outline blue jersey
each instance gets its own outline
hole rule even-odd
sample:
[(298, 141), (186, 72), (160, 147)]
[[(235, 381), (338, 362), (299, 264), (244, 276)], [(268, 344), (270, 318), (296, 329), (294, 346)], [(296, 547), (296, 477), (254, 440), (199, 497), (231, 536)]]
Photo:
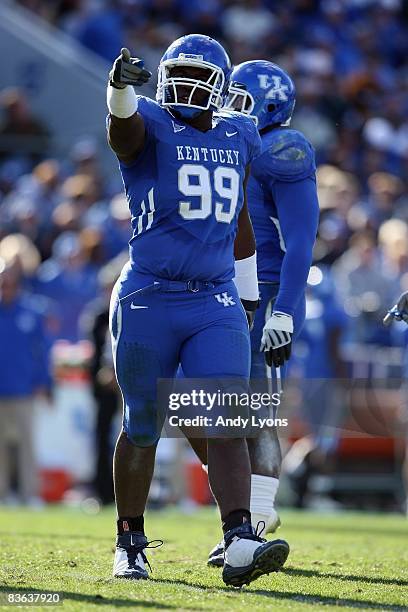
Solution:
[(145, 122), (145, 147), (131, 165), (119, 164), (130, 208), (133, 233), (130, 243), (130, 258), (133, 269), (138, 272), (174, 280), (228, 281), (234, 277), (234, 264), (233, 247), (237, 229), (238, 216), (243, 204), (243, 183), (246, 167), (261, 151), (261, 141), (252, 120), (236, 113), (214, 114), (213, 129), (202, 132), (175, 118), (155, 102), (145, 97), (138, 97), (138, 110)]
[(300, 300), (303, 296), (305, 285), (312, 259), (312, 252), (317, 230), (319, 211), (316, 189), (314, 152), (312, 147), (300, 132), (286, 128), (280, 128), (268, 132), (262, 136), (262, 153), (252, 165), (250, 178), (247, 191), (249, 209), (255, 233), (257, 245), (258, 277), (260, 282), (281, 282), (274, 309), (293, 315)]

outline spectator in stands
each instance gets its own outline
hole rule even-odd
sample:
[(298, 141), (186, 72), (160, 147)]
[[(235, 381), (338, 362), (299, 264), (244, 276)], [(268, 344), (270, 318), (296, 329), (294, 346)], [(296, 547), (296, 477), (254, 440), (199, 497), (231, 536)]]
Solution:
[(324, 264), (332, 264), (346, 249), (351, 234), (350, 219), (350, 212), (357, 201), (359, 186), (354, 176), (350, 173), (344, 172), (332, 165), (321, 165), (317, 171), (317, 178), (319, 202), (321, 213), (319, 233), (315, 249), (315, 261)]
[(13, 262), (7, 263), (1, 260), (0, 265), (0, 400), (0, 501), (6, 501), (11, 491), (11, 445), (17, 446), (17, 461), (18, 491), (21, 501), (31, 504), (35, 503), (38, 495), (38, 484), (36, 463), (33, 444), (33, 399), (36, 394), (48, 394), (51, 384), (49, 354), (49, 340), (45, 329), (43, 316), (34, 297), (25, 295), (22, 291), (22, 279), (18, 267)]
[(4, 228), (9, 232), (18, 232), (26, 234), (36, 243), (43, 259), (50, 256), (53, 238), (55, 239), (52, 217), (55, 208), (62, 199), (61, 190), (60, 167), (56, 160), (46, 160), (37, 165), (30, 173), (25, 174), (16, 182), (14, 190), (5, 197), (2, 204)]
[(95, 226), (99, 226), (108, 217), (108, 202), (103, 198), (102, 187), (95, 177), (88, 174), (76, 174), (67, 178), (62, 186), (62, 194), (66, 197), (67, 201), (73, 204), (79, 218), (80, 227)]
[(37, 271), (40, 264), (40, 253), (31, 240), (26, 235), (22, 234), (9, 234), (0, 241), (0, 259), (7, 264), (12, 262), (21, 274), (24, 287), (29, 291), (30, 285)]
[(65, 232), (56, 239), (53, 245), (52, 257), (44, 262), (39, 268), (34, 286), (37, 293), (50, 299), (55, 303), (60, 327), (57, 337), (74, 342), (78, 341), (79, 337), (78, 321), (85, 306), (98, 295), (97, 272), (97, 267), (89, 262), (85, 255), (84, 250), (81, 246), (79, 235), (74, 232)]
[(0, 126), (0, 160), (10, 157), (20, 157), (27, 158), (33, 161), (39, 160), (46, 155), (49, 142), (49, 133), (44, 124), (31, 113), (27, 99), (22, 90), (15, 88), (9, 88), (0, 93), (0, 106), (3, 116)]
[(368, 195), (359, 202), (359, 208), (361, 212), (366, 218), (366, 226), (378, 231), (379, 226), (393, 215), (396, 204), (403, 192), (404, 188), (403, 181), (398, 177), (389, 173), (383, 172), (374, 172), (368, 179)]
[(97, 143), (91, 138), (85, 137), (76, 142), (70, 153), (70, 157), (73, 165), (73, 174), (78, 175), (89, 176), (98, 184), (104, 188), (105, 178), (99, 164)]
[(111, 3), (101, 0), (96, 3), (88, 0), (82, 3), (82, 19), (77, 25), (77, 30), (75, 34), (78, 39), (83, 45), (109, 62), (113, 62), (117, 55), (119, 49), (123, 46), (124, 40), (124, 36), (122, 15), (113, 2)]
[(390, 333), (381, 325), (383, 309), (383, 305), (391, 302), (395, 297), (395, 282), (382, 269), (380, 253), (378, 249), (375, 235), (367, 229), (351, 236), (349, 249), (339, 258), (333, 268), (335, 282), (347, 313), (353, 318), (350, 327), (353, 341), (372, 344), (390, 344)]
[(276, 24), (276, 21), (272, 12), (265, 8), (260, 0), (240, 0), (227, 7), (222, 17), (222, 23), (225, 36), (241, 42), (258, 42), (266, 38)]
[[(36, 277), (41, 262), (40, 253), (32, 241), (25, 234), (11, 234), (0, 240), (0, 257), (7, 265), (12, 263), (21, 276), (21, 281), (22, 289), (27, 296), (33, 294), (33, 287), (36, 283)], [(42, 311), (46, 325), (50, 342), (52, 338), (57, 337), (59, 327), (54, 305), (48, 298), (35, 294), (35, 306)]]
[(399, 219), (390, 219), (382, 224), (379, 229), (379, 243), (383, 256), (383, 260), (382, 267), (384, 271), (390, 278), (395, 280), (395, 297), (399, 294), (403, 287), (399, 285), (400, 280), (404, 275), (408, 277), (408, 227), (407, 223)]
[(125, 250), (131, 237), (130, 214), (128, 203), (125, 195), (122, 193), (113, 197), (110, 203), (109, 215), (103, 226), (103, 240), (105, 252), (109, 259), (117, 255)]

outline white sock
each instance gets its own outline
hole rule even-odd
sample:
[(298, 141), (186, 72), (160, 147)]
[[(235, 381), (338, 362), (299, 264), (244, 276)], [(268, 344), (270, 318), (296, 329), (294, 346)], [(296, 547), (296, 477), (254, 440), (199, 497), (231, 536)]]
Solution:
[(264, 521), (268, 532), (268, 524), (273, 515), (276, 516), (276, 512), (274, 506), (275, 500), (279, 485), (279, 479), (277, 478), (255, 474), (251, 474), (251, 491), (250, 506), (252, 525), (256, 528), (259, 521)]

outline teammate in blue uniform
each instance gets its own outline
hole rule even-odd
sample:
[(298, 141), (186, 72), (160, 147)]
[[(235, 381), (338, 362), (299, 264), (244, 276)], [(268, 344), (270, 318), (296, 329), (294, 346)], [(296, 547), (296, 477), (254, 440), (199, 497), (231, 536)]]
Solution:
[[(111, 328), (116, 374), (124, 399), (123, 428), (115, 449), (114, 474), (118, 534), (113, 573), (117, 578), (147, 578), (145, 550), (149, 545), (144, 533), (144, 510), (153, 472), (155, 453), (165, 414), (163, 406), (158, 406), (156, 388), (158, 378), (173, 378), (180, 365), (187, 378), (240, 379), (245, 387), (250, 371), (250, 344), (247, 320), (241, 299), (250, 319), (258, 300), (255, 242), (245, 199), (245, 184), (251, 162), (260, 153), (260, 139), (252, 119), (240, 115), (224, 116), (215, 113), (221, 108), (228, 90), (231, 68), (229, 58), (220, 44), (207, 36), (189, 35), (175, 41), (164, 54), (159, 66), (157, 102), (136, 95), (132, 86), (137, 86), (151, 78), (141, 62), (124, 49), (112, 68), (107, 94), (109, 143), (117, 155), (130, 208), (133, 233), (130, 243), (130, 261), (124, 268), (112, 295), (111, 310)], [(288, 554), (288, 545), (283, 540), (264, 543), (251, 525), (250, 504), (250, 461), (245, 437), (231, 439), (208, 438), (208, 466), (211, 488), (219, 506), (224, 534), (225, 558), (223, 577), (224, 583), (239, 586), (282, 566)]]
[[(268, 61), (255, 60), (243, 63), (236, 67), (232, 74), (228, 100), (224, 108), (252, 118), (262, 139), (262, 154), (253, 162), (247, 190), (248, 204), (256, 238), (260, 303), (251, 337), (252, 358), (251, 379), (269, 379), (284, 375), (285, 366), (290, 356), (292, 340), (300, 331), (305, 315), (305, 290), (318, 225), (319, 209), (316, 189), (314, 149), (301, 133), (288, 127), (295, 105), (295, 88), (291, 79), (282, 69)], [(275, 497), (278, 490), (281, 454), (276, 428), (262, 430), (256, 438), (247, 438), (251, 462), (251, 512), (254, 523), (264, 520), (266, 533), (274, 531), (279, 524), (279, 518), (274, 508)], [(222, 543), (211, 551), (208, 564), (221, 565), (223, 552)]]

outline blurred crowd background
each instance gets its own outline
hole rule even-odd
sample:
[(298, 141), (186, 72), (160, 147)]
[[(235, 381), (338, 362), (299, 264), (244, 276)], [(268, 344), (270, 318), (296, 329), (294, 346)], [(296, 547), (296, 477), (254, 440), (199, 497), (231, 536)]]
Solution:
[[(293, 370), (296, 377), (382, 379), (384, 390), (390, 386), (387, 380), (404, 376), (405, 325), (386, 328), (380, 324), (385, 313), (408, 284), (408, 0), (234, 0), (18, 0), (14, 2), (66, 35), (110, 64), (122, 46), (128, 46), (154, 74), (164, 49), (178, 36), (194, 32), (212, 35), (225, 45), (234, 63), (256, 58), (269, 59), (286, 69), (295, 81), (298, 96), (292, 127), (301, 130), (316, 148), (321, 221), (308, 288), (308, 311), (306, 325), (295, 352)], [(130, 235), (129, 213), (113, 157), (111, 173), (102, 168), (100, 142), (84, 132), (72, 147), (56, 158), (52, 154), (53, 134), (45, 112), (40, 116), (32, 111), (29, 90), (10, 86), (0, 92), (0, 319), (0, 330), (11, 330), (6, 305), (19, 302), (20, 328), (27, 327), (32, 353), (31, 389), (23, 388), (20, 361), (9, 358), (14, 341), (11, 331), (0, 349), (0, 368), (7, 373), (0, 384), (0, 399), (38, 394), (50, 398), (57, 372), (72, 359), (72, 346), (79, 347), (74, 362), (82, 360), (90, 374), (97, 407), (97, 457), (96, 495), (103, 502), (111, 500), (111, 484), (103, 476), (109, 468), (112, 443), (111, 425), (117, 412), (118, 401), (107, 344), (107, 312), (109, 292), (123, 264)], [(307, 413), (301, 437), (315, 438), (305, 451), (305, 457), (319, 437)], [(397, 459), (394, 444), (388, 454), (396, 489), (402, 458)], [(304, 458), (294, 467), (298, 480), (305, 473)], [(385, 402), (398, 412), (401, 400), (388, 396)], [(36, 498), (35, 490), (27, 484), (26, 499)], [(142, 92), (153, 97), (155, 83)], [(395, 492), (394, 508), (402, 501)]]

